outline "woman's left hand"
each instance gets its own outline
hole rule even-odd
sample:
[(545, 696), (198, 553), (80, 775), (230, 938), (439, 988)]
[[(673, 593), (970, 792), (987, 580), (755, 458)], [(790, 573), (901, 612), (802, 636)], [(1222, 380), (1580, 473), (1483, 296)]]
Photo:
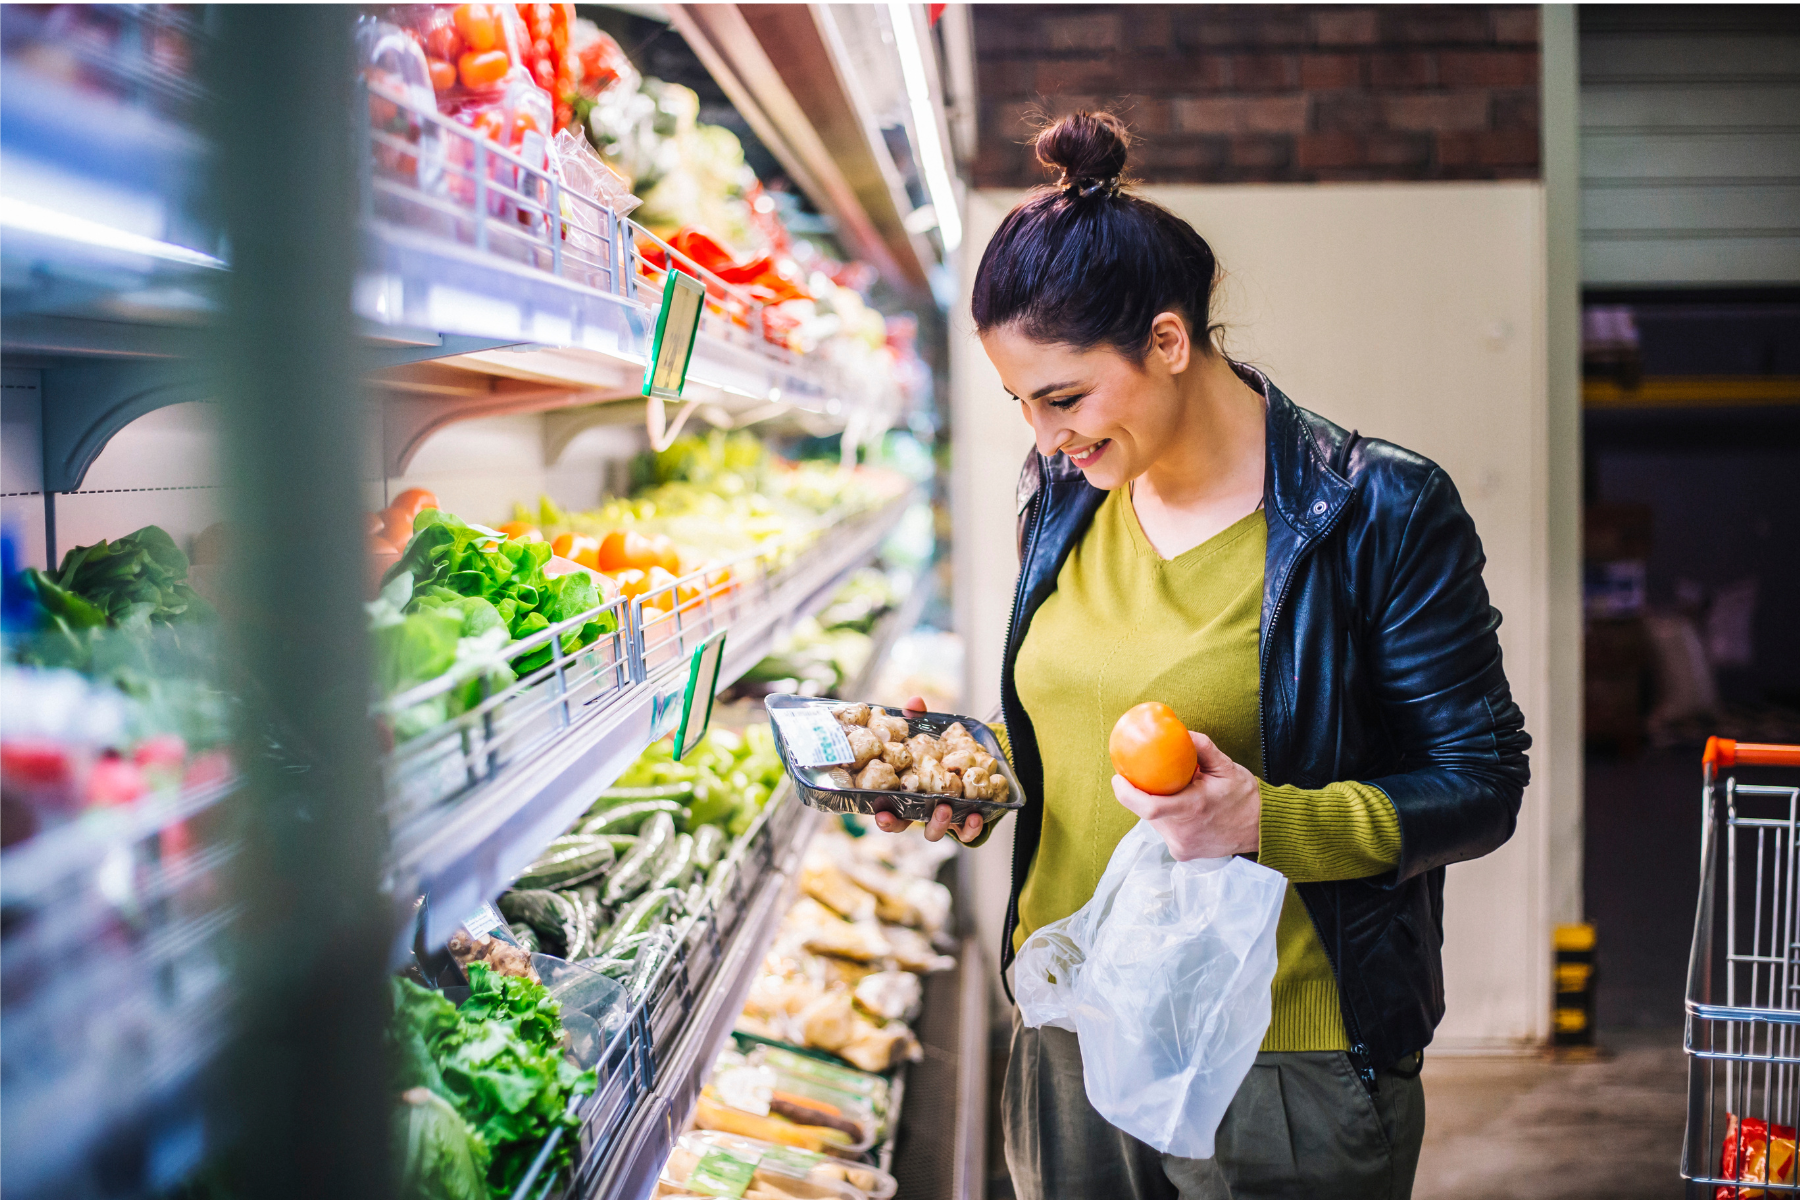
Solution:
[(1259, 847), (1260, 791), (1256, 776), (1230, 758), (1205, 734), (1190, 732), (1199, 761), (1192, 782), (1181, 791), (1163, 796), (1142, 791), (1117, 774), (1111, 780), (1116, 797), (1123, 806), (1151, 823), (1178, 861), (1257, 852)]

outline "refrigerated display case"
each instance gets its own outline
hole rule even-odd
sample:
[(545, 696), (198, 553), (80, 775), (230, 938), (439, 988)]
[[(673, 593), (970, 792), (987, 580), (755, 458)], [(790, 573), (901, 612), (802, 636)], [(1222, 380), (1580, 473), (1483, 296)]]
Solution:
[[(368, 391), (366, 432), (340, 431), (372, 507), (437, 473), (447, 509), (494, 520), (497, 495), (524, 502), (570, 472), (567, 455), (585, 437), (588, 494), (623, 491), (632, 454), (701, 427), (844, 439), (846, 462), (908, 417), (919, 383), (783, 337), (768, 294), (731, 279), (606, 201), (574, 188), (531, 143), (496, 140), (441, 112), (388, 26), (365, 25), (347, 135), (353, 145), (354, 346)], [(204, 117), (212, 100), (201, 83), (219, 18), (211, 9), (7, 7), (0, 14), (0, 268), (3, 272), (9, 552), (54, 574), (69, 548), (159, 522), (195, 550), (194, 581), (212, 592), (232, 469), (209, 421), (222, 383), (210, 360), (234, 253), (208, 183), (216, 152)], [(242, 995), (232, 948), (245, 908), (231, 873), (242, 850), (232, 800), (242, 787), (228, 757), (199, 744), (125, 798), (80, 801), (5, 846), (0, 866), (4, 929), (4, 1180), (19, 1195), (159, 1195), (191, 1178), (227, 1135), (207, 1103)], [(511, 885), (677, 718), (696, 648), (723, 633), (720, 690), (743, 676), (870, 559), (920, 495), (898, 476), (767, 541), (684, 564), (668, 578), (503, 643), (504, 674), (478, 664), (370, 701), (367, 717), (384, 739), (379, 764), (390, 969), (410, 968)], [(783, 787), (733, 837), (708, 883), (670, 926), (670, 946), (653, 970), (640, 973), (596, 1064), (593, 1092), (575, 1098), (572, 1162), (559, 1173), (547, 1144), (518, 1195), (647, 1196), (740, 1009), (821, 818)], [(679, 412), (641, 395), (666, 274), (677, 267), (702, 282), (706, 298)], [(915, 297), (940, 252), (917, 219), (882, 255)], [(8, 806), (37, 763), (8, 678)], [(819, 196), (849, 230), (874, 227), (844, 194)], [(474, 441), (535, 451), (471, 467)], [(884, 646), (918, 615), (922, 594), (879, 628)], [(135, 746), (116, 737), (82, 752), (130, 764)], [(31, 596), (8, 616), (9, 651), (32, 616)], [(156, 421), (180, 412), (180, 455)], [(820, 10), (816, 27), (832, 32), (845, 71), (844, 33)], [(805, 127), (804, 106), (784, 114), (784, 138)]]

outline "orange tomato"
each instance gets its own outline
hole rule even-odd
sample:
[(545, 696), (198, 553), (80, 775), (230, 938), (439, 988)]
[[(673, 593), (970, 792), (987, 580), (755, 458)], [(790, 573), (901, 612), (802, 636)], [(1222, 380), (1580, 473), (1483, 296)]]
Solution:
[(497, 531), (505, 534), (508, 538), (528, 542), (540, 542), (544, 539), (537, 527), (526, 521), (510, 521), (494, 526)]
[(474, 52), (490, 52), (502, 44), (504, 37), (500, 15), (491, 4), (464, 4), (456, 7), (453, 13), (453, 21), (465, 44)]
[(410, 529), (412, 522), (423, 509), (440, 507), (437, 497), (430, 490), (415, 487), (406, 489), (393, 498), (389, 505), (389, 509), (402, 514)]
[(471, 89), (478, 89), (490, 87), (499, 82), (506, 74), (510, 67), (510, 60), (504, 50), (495, 49), (482, 52), (472, 51), (463, 54), (458, 61), (458, 74), (464, 86)]
[(390, 507), (381, 514), (384, 522), (382, 530), (375, 535), (396, 546), (404, 548), (412, 534), (412, 518), (399, 510)]
[(430, 79), (435, 91), (445, 91), (456, 84), (458, 77), (457, 68), (448, 61), (433, 58), (427, 60)]
[(566, 532), (557, 536), (552, 542), (552, 550), (555, 555), (568, 559), (584, 566), (592, 567), (595, 554), (600, 544), (597, 539), (586, 535)]
[(1109, 752), (1116, 770), (1136, 787), (1145, 792), (1167, 795), (1181, 791), (1192, 781), (1197, 764), (1197, 756), (1190, 733), (1170, 706), (1157, 702), (1146, 702), (1134, 706), (1119, 718), (1109, 737)]
[(675, 583), (675, 576), (660, 566), (651, 566), (646, 574), (645, 589), (646, 593), (656, 590), (657, 594), (646, 602), (648, 606), (668, 612), (673, 609), (676, 597), (676, 589), (668, 589), (668, 585)]
[(680, 554), (671, 540), (665, 535), (656, 535), (651, 540), (656, 565), (677, 576), (681, 574)]
[(601, 541), (597, 554), (596, 568), (604, 572), (628, 569), (643, 571), (658, 565), (658, 556), (651, 540), (634, 531), (613, 530)]
[(617, 572), (612, 577), (618, 586), (620, 596), (628, 599), (643, 595), (649, 586), (647, 577), (644, 571), (628, 569)]
[(377, 535), (383, 532), (386, 522), (382, 514), (370, 512), (365, 514), (365, 532), (370, 535)]

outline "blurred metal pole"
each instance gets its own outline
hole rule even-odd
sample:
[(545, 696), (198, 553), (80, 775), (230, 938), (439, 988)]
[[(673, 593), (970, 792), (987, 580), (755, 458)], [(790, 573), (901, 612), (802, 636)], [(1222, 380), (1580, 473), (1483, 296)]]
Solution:
[(231, 259), (216, 350), (232, 505), (232, 642), (245, 700), (237, 761), (248, 782), (238, 813), (245, 847), (234, 883), (244, 910), (235, 966), (240, 998), (221, 1115), (235, 1128), (237, 1148), (229, 1174), (246, 1197), (386, 1197), (388, 1102), (381, 1033), (386, 1011), (386, 913), (377, 890), (385, 842), (366, 706), (370, 679), (361, 597), (363, 562), (358, 466), (364, 416), (350, 304), (356, 240), (351, 106), (353, 99), (352, 7), (228, 5), (218, 8), (220, 39), (211, 52), (217, 195)]

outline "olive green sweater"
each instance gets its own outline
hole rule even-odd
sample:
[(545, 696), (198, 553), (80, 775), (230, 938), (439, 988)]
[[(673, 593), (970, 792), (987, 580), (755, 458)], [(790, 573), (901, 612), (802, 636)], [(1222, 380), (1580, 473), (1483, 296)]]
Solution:
[[(1266, 539), (1265, 515), (1260, 510), (1171, 560), (1163, 560), (1141, 530), (1126, 489), (1109, 494), (1058, 576), (1057, 588), (1034, 615), (1015, 666), (1019, 696), (1032, 721), (1044, 766), (1044, 819), (1041, 839), (1021, 895), (1015, 946), (1036, 929), (1078, 910), (1090, 897), (1117, 844), (1138, 820), (1112, 794), (1108, 736), (1119, 715), (1137, 703), (1154, 699), (1170, 705), (1190, 729), (1208, 734), (1229, 757), (1261, 775), (1258, 648)], [(1398, 819), (1385, 793), (1367, 784), (1344, 782), (1313, 790), (1262, 784), (1259, 860), (1290, 879), (1278, 927), (1272, 1022), (1262, 1048), (1279, 1052), (1349, 1049), (1328, 957), (1293, 883), (1358, 878), (1388, 871), (1400, 858)]]

